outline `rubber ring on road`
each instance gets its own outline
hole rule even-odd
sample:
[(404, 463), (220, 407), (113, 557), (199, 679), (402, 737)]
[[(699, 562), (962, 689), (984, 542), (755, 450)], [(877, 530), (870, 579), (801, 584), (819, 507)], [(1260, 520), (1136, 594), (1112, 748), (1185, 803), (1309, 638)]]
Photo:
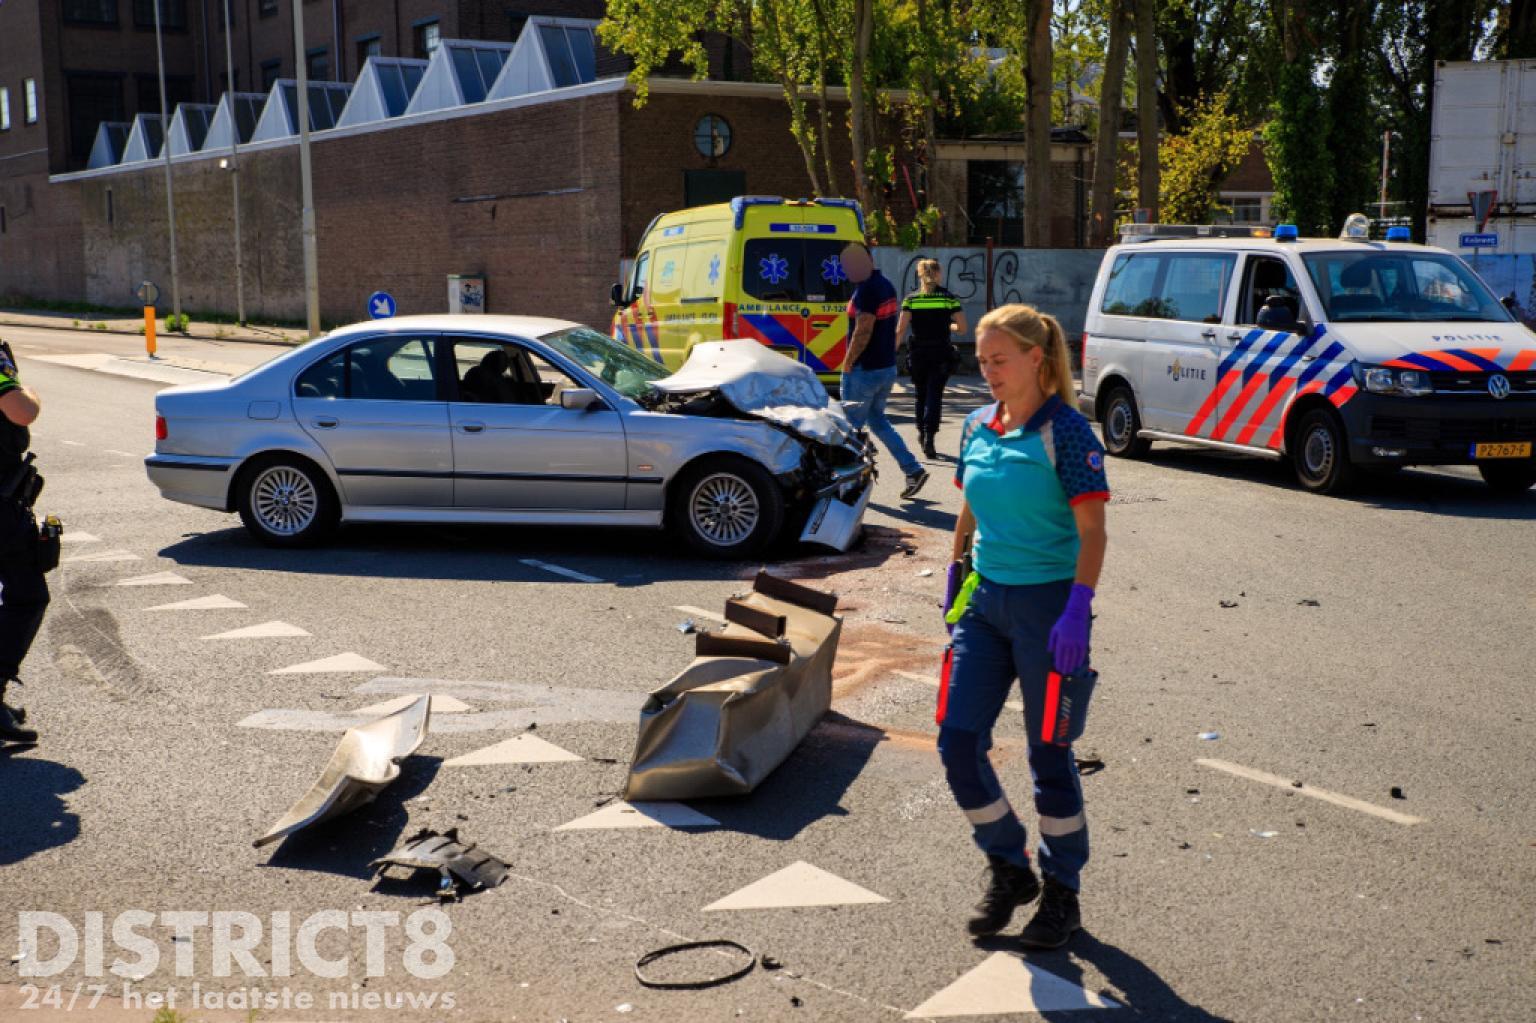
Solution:
[[(655, 989), (680, 990), (701, 990), (735, 981), (749, 974), (757, 964), (757, 956), (741, 943), (728, 940), (707, 940), (669, 946), (646, 953), (636, 962), (634, 970), (636, 978), (643, 986)], [(663, 958), (686, 951), (707, 948), (723, 948), (734, 949), (749, 957), (746, 965), (731, 973), (717, 977), (696, 981), (665, 982), (648, 979), (643, 972), (643, 968)]]

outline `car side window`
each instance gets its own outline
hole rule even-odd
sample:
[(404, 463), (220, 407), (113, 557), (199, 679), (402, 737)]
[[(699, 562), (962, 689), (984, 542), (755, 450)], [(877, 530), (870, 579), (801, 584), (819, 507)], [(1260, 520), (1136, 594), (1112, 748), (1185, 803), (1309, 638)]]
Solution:
[(543, 405), (545, 397), (537, 375), (528, 359), (526, 351), (517, 345), (492, 339), (456, 339), (453, 343), (455, 368), (458, 378), (458, 401), (478, 404)]
[(1160, 282), (1165, 269), (1165, 260), (1161, 255), (1149, 253), (1120, 254), (1111, 268), (1100, 310), (1105, 314), (1157, 318), (1163, 318), (1165, 314), (1158, 300)]
[(316, 363), (299, 375), (295, 387), (295, 396), (300, 398), (323, 399), (337, 399), (346, 397), (346, 368), (347, 354), (344, 349)]
[(373, 339), (354, 345), (348, 349), (348, 397), (354, 399), (408, 401), (437, 401), (437, 391), (434, 364), (435, 343), (429, 339), (386, 337)]
[(650, 261), (650, 251), (645, 251), (639, 256), (634, 267), (628, 298), (631, 303), (638, 301), (645, 296), (647, 289), (649, 265)]
[(1298, 285), (1290, 268), (1284, 260), (1269, 256), (1250, 256), (1247, 261), (1244, 285), (1238, 308), (1238, 323), (1246, 325), (1257, 325), (1271, 329), (1290, 328), (1296, 324), (1301, 312)]

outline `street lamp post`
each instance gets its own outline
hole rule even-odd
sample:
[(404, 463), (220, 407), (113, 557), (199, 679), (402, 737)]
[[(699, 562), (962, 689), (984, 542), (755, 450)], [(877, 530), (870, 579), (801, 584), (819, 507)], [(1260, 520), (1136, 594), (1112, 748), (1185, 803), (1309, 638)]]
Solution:
[(317, 250), (309, 133), (310, 129), (307, 68), (304, 38), (302, 0), (293, 0), (298, 119), (299, 124), (302, 201), (302, 236), (308, 336), (315, 339), (320, 333)]
[(165, 0), (155, 0), (154, 6), (158, 69), (160, 111), (162, 120), (162, 154), (163, 158), (169, 234), (172, 301), (172, 309), (175, 322), (179, 325), (181, 314), (175, 214), (169, 133), (170, 123), (167, 113), (165, 69), (163, 50), (161, 7)]
[(241, 232), (240, 187), (238, 159), (239, 123), (236, 107), (237, 100), (232, 57), (232, 0), (224, 0), (226, 65), (226, 87), (224, 97), (228, 104), (232, 128), (230, 168), (233, 192), (233, 219), (235, 254), (237, 322), (244, 325), (246, 318), (243, 285), (243, 250)]

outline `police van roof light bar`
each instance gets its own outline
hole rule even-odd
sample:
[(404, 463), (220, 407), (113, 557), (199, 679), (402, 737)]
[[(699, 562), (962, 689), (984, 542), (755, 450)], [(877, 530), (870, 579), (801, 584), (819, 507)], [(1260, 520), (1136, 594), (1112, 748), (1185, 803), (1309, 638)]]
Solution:
[(1133, 223), (1122, 225), (1119, 230), (1122, 244), (1172, 238), (1269, 238), (1271, 234), (1269, 227), (1245, 225), (1198, 225)]

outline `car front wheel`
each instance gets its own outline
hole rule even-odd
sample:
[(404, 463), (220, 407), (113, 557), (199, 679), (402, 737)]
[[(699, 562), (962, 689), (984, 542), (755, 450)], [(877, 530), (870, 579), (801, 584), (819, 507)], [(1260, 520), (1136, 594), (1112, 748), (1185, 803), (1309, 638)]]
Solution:
[(315, 544), (333, 529), (339, 516), (338, 503), (329, 482), (319, 470), (306, 461), (278, 457), (264, 460), (249, 467), (244, 473), (238, 497), (238, 509), (243, 524), (260, 542), (277, 547), (300, 547)]
[(688, 468), (677, 480), (672, 491), (671, 524), (693, 551), (710, 558), (729, 559), (748, 557), (762, 550), (778, 535), (784, 519), (784, 495), (766, 469), (742, 457), (722, 456), (706, 459)]
[(1497, 493), (1511, 495), (1523, 494), (1536, 483), (1536, 460), (1524, 460), (1505, 462), (1486, 462), (1477, 464), (1479, 471), (1488, 486)]
[(1355, 469), (1350, 460), (1344, 431), (1339, 419), (1326, 408), (1316, 408), (1306, 414), (1298, 425), (1292, 438), (1291, 455), (1294, 469), (1299, 482), (1307, 490), (1322, 494), (1337, 494), (1346, 491), (1355, 480)]
[(1114, 387), (1104, 398), (1104, 411), (1100, 418), (1105, 449), (1109, 454), (1119, 457), (1136, 458), (1144, 457), (1150, 450), (1152, 442), (1138, 436), (1141, 425), (1134, 397), (1129, 387)]

